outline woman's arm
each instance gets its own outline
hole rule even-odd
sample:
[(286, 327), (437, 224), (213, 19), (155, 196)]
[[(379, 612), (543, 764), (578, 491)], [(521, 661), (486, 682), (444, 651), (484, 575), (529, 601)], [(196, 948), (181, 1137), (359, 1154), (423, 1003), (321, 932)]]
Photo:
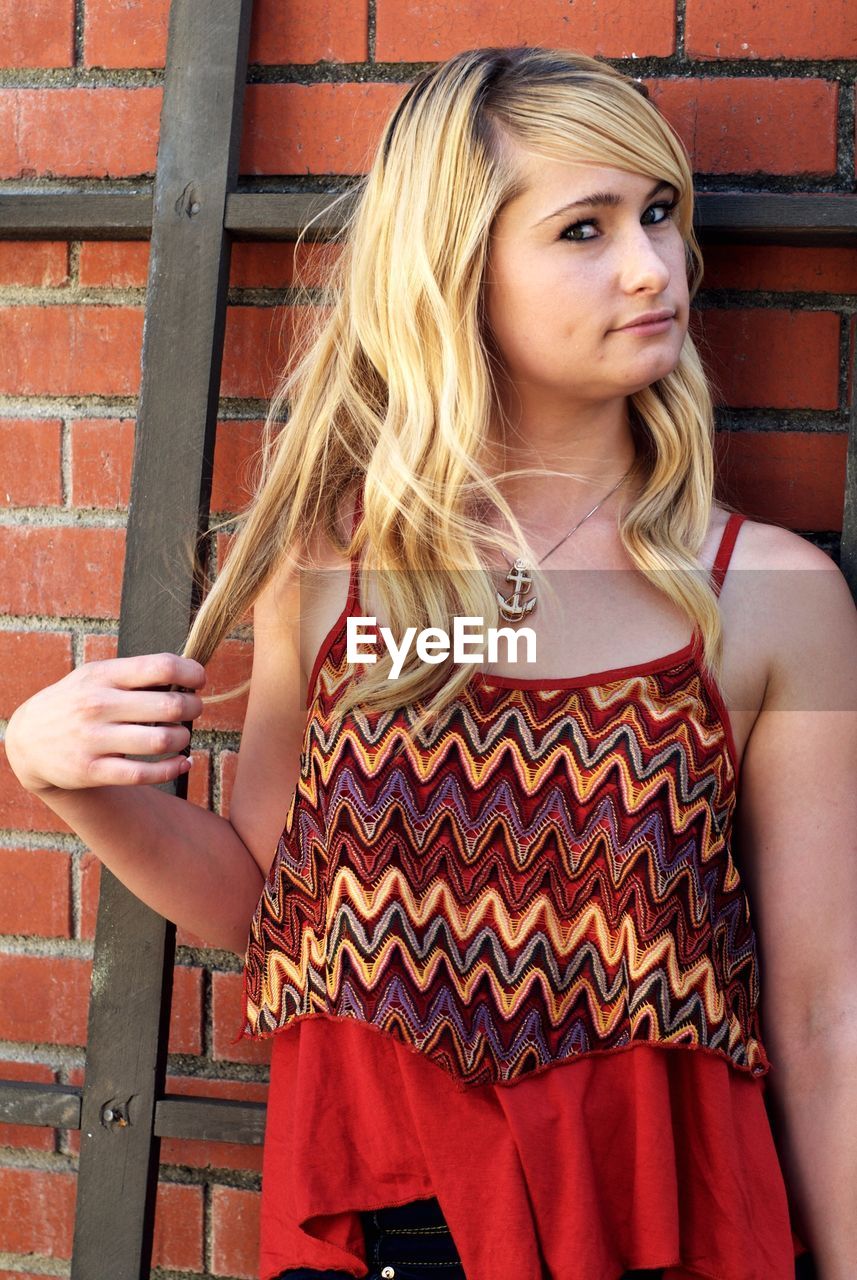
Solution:
[(297, 780), (305, 717), (305, 680), (301, 669), (298, 638), (298, 587), (296, 574), (275, 574), (254, 607), (254, 652), (252, 677), (229, 819), (159, 790), (156, 785), (178, 776), (184, 757), (178, 754), (156, 763), (125, 759), (125, 755), (179, 752), (189, 743), (186, 723), (199, 715), (202, 705), (197, 693), (156, 692), (151, 686), (173, 684), (192, 690), (202, 687), (204, 672), (199, 664), (173, 654), (156, 654), (84, 664), (15, 709), (7, 727), (5, 746), (10, 764), (21, 784), (66, 821), (90, 849), (133, 894), (162, 915), (212, 944), (243, 955), (252, 918), (282, 830), (290, 792)]
[(147, 784), (66, 790), (57, 788), (35, 789), (34, 793), (71, 826), (87, 846), (132, 893), (158, 913), (205, 940), (210, 945), (244, 955), (251, 917), (260, 896), (264, 878), (258, 866), (228, 819)]
[(788, 531), (766, 526), (766, 561), (753, 570), (760, 636), (771, 657), (765, 700), (744, 753), (736, 823), (737, 859), (751, 899), (760, 949), (762, 1032), (773, 1068), (768, 1080), (777, 1145), (796, 1218), (795, 1229), (814, 1254), (820, 1280), (852, 1280), (857, 1274), (857, 850), (857, 609), (843, 574), (824, 552)]

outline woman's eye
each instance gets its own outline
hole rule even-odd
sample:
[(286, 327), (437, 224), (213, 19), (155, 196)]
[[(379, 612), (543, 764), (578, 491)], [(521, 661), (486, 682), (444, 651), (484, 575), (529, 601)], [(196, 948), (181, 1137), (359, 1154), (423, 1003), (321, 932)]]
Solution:
[[(580, 242), (597, 238), (596, 236), (575, 237), (569, 234), (587, 226), (598, 226), (597, 219), (586, 219), (569, 225), (561, 233), (559, 238)], [(647, 213), (657, 209), (663, 211), (663, 216), (650, 225), (658, 225), (671, 220), (671, 214), (678, 204), (678, 199), (671, 202), (662, 202), (651, 205), (646, 211)]]

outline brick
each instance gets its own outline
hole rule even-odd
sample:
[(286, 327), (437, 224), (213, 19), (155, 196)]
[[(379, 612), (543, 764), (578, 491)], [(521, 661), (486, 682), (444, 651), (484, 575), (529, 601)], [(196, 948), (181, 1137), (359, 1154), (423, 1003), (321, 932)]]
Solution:
[(223, 1186), (213, 1186), (211, 1190), (212, 1224), (212, 1274), (252, 1279), (258, 1274), (260, 1222), (260, 1196), (258, 1192)]
[(749, 407), (838, 409), (840, 316), (830, 312), (788, 311), (777, 308), (749, 308), (709, 309), (691, 314), (691, 328), (719, 396), (731, 407)]
[(72, 928), (70, 881), (70, 854), (61, 850), (22, 848), (0, 848), (0, 882), (5, 886), (0, 901), (0, 934), (71, 938)]
[[(224, 533), (220, 532), (214, 534), (216, 561), (219, 567), (218, 572), (222, 571), (228, 555), (234, 543), (235, 537), (234, 533)], [(253, 618), (253, 610), (251, 605), (242, 617), (237, 620), (236, 626), (252, 626)]]
[[(217, 1060), (270, 1064), (272, 1044), (272, 1038), (244, 1038), (233, 1045), (229, 1043), (236, 1036), (243, 1019), (243, 978), (241, 972), (230, 973), (213, 972), (211, 976), (212, 1039), (212, 1057)], [(248, 919), (248, 934), (250, 924)]]
[(174, 969), (170, 1027), (168, 1042), (169, 1053), (200, 1054), (203, 1048), (202, 1029), (202, 969), (198, 966), (176, 965)]
[(15, 708), (43, 688), (60, 680), (72, 670), (71, 637), (67, 632), (0, 632), (0, 718), (8, 719)]
[(850, 0), (790, 0), (786, 12), (779, 0), (687, 0), (685, 27), (685, 48), (687, 57), (705, 59), (764, 59), (775, 58), (820, 60), (857, 58), (857, 12)]
[[(249, 58), (250, 64), (300, 64), (320, 61), (363, 62), (368, 58), (368, 27), (367, 0), (355, 4), (344, 0), (318, 0), (312, 5), (286, 9), (276, 0), (257, 0), (253, 12)], [(134, 68), (159, 68), (165, 65), (169, 0), (87, 0), (84, 47), (86, 66)]]
[(109, 307), (97, 305), (19, 306), (0, 307), (0, 395), (135, 395), (139, 389), (143, 318), (143, 308)]
[(78, 270), (81, 287), (146, 288), (148, 267), (150, 245), (148, 241), (83, 241), (80, 246)]
[(50, 288), (55, 288), (67, 283), (69, 279), (69, 242), (45, 241), (25, 241), (5, 240), (0, 242), (0, 285), (7, 286), (11, 285)]
[(101, 875), (101, 862), (88, 848), (80, 856), (79, 865), (80, 919), (80, 938), (85, 939), (94, 939)]
[(114, 618), (118, 616), (124, 553), (125, 531), (121, 529), (75, 527), (10, 526), (0, 529), (0, 612), (15, 614), (37, 614)]
[[(217, 693), (237, 686), (251, 675), (253, 647), (250, 642), (227, 638), (220, 645), (206, 667), (207, 682), (202, 695)], [(207, 707), (194, 723), (194, 729), (214, 729), (240, 731), (243, 725), (247, 707), (247, 693)]]
[(405, 91), (401, 85), (350, 83), (320, 83), (307, 85), (289, 84), (249, 84), (246, 91), (244, 128), (239, 165), (240, 174), (307, 174), (311, 173), (362, 174), (367, 169), (384, 124)]
[(84, 635), (83, 645), (83, 663), (102, 661), (117, 657), (118, 639), (117, 634), (102, 633)]
[(62, 500), (61, 475), (61, 424), (57, 419), (46, 420), (0, 419), (0, 507), (59, 505)]
[(24, 6), (12, 0), (4, 0), (0, 7), (0, 66), (7, 68), (56, 68), (73, 66), (74, 0), (31, 0)]
[(813, 78), (735, 77), (717, 76), (707, 80), (682, 78), (646, 81), (651, 98), (686, 144), (695, 173), (744, 173), (833, 175), (837, 166), (837, 134), (838, 84)]
[(287, 354), (277, 346), (279, 325), (286, 319), (287, 331), (291, 329), (290, 317), (284, 318), (281, 311), (266, 308), (230, 306), (227, 311), (220, 393), (222, 397), (248, 398), (253, 397), (269, 398), (274, 389)]
[(305, 240), (299, 248), (292, 242), (260, 242), (234, 241), (231, 253), (230, 286), (236, 288), (262, 288), (275, 289), (297, 284), (299, 280), (306, 287), (320, 286), (326, 282), (331, 268), (341, 252), (341, 246), (334, 242)]
[[(71, 425), (70, 440), (72, 447), (72, 507), (127, 508), (130, 496), (130, 472), (133, 463), (135, 422), (131, 419), (83, 419)], [(212, 477), (211, 512), (233, 513), (243, 509), (252, 497), (252, 476), (258, 450), (261, 446), (262, 422), (225, 421), (217, 423), (214, 477)], [(0, 433), (0, 449), (4, 447)]]
[[(719, 76), (708, 79), (682, 77), (645, 80), (653, 100), (684, 140), (696, 172), (732, 173), (764, 171), (773, 174), (835, 174), (838, 84), (814, 78), (741, 77)], [(383, 126), (406, 90), (399, 84), (248, 85), (246, 117), (240, 160), (241, 174), (294, 173), (363, 174), (372, 158)]]
[[(91, 961), (68, 957), (21, 955), (0, 955), (0, 1037), (14, 1041), (85, 1046), (90, 988)], [(177, 965), (175, 969), (169, 1038), (169, 1052), (199, 1054), (202, 1048), (201, 1029), (202, 1005), (201, 968), (194, 966)]]
[(223, 815), (228, 817), (234, 783), (237, 772), (238, 752), (223, 749), (220, 754), (219, 761), (221, 793), (221, 806), (220, 811)]
[(6, 757), (5, 745), (0, 742), (0, 829), (34, 832), (54, 832), (69, 833), (72, 829), (44, 803), (22, 788)]
[(260, 398), (269, 399), (284, 370), (289, 367), (291, 353), (295, 348), (294, 335), (300, 331), (304, 317), (304, 307), (269, 308), (231, 306), (227, 311), (223, 363), (220, 390), (221, 397)]
[[(171, 1164), (196, 1168), (216, 1168), (262, 1172), (262, 1145), (170, 1138), (162, 1138), (160, 1158), (162, 1165)], [(267, 1103), (268, 1084), (195, 1077), (167, 1076), (166, 1092), (186, 1096), (223, 1099), (245, 1102)]]
[(463, 49), (491, 45), (544, 45), (548, 47), (579, 47), (594, 55), (612, 58), (627, 58), (632, 52), (639, 56), (668, 56), (675, 52), (675, 18), (672, 0), (650, 0), (645, 6), (593, 4), (572, 7), (563, 0), (542, 0), (532, 8), (502, 0), (500, 4), (482, 0), (451, 6), (435, 0), (415, 4), (410, 0), (376, 0), (376, 60), (381, 61), (440, 61)]
[(84, 63), (88, 67), (123, 68), (140, 68), (163, 67), (165, 63), (169, 9), (169, 0), (87, 0), (84, 27)]
[(135, 433), (135, 420), (93, 419), (74, 422), (70, 429), (71, 452), (71, 501), (73, 506), (80, 508), (128, 508)]
[(258, 469), (258, 455), (261, 447), (263, 423), (258, 421), (225, 420), (217, 424), (211, 502), (211, 511), (217, 513), (235, 513), (243, 509), (253, 496), (252, 478)]
[(258, 0), (254, 7), (249, 58), (250, 64), (273, 64), (314, 63), (319, 61), (342, 62), (363, 62), (368, 60), (368, 0), (316, 0), (316, 4), (295, 6), (291, 10), (274, 0)]
[(17, 1253), (37, 1255), (47, 1261), (70, 1258), (73, 1235), (76, 1192), (76, 1174), (54, 1169), (46, 1170), (0, 1167), (0, 1236), (5, 1254)]
[(86, 1041), (91, 962), (73, 957), (15, 955), (0, 955), (0, 1037), (17, 1043), (28, 1042), (43, 1044), (84, 1046)]
[[(0, 1123), (0, 1145), (20, 1149), (28, 1149), (43, 1152), (53, 1152), (55, 1148), (55, 1130), (39, 1125)], [(41, 1084), (57, 1082), (57, 1072), (46, 1064), (6, 1060), (1, 1060), (0, 1065), (0, 1080), (7, 1081), (11, 1080)], [(0, 1270), (0, 1280), (4, 1273)]]
[[(71, 430), (71, 502), (76, 507), (109, 508), (127, 508), (129, 501), (135, 430), (135, 421), (127, 419), (83, 419), (73, 424)], [(251, 478), (261, 444), (262, 422), (226, 420), (217, 424), (211, 510), (220, 513), (235, 513), (244, 507), (252, 497)]]
[(857, 259), (852, 248), (726, 243), (709, 243), (704, 248), (705, 271), (704, 286), (706, 290), (720, 288), (747, 292), (762, 291), (787, 292), (857, 293)]
[(121, 88), (106, 87), (92, 88), (74, 87), (68, 88), (0, 90), (0, 177), (13, 179), (56, 176), (79, 177), (131, 177), (153, 175), (156, 162), (162, 92), (159, 87)]
[(753, 519), (785, 526), (798, 532), (842, 531), (847, 437), (845, 433), (779, 431), (721, 431), (716, 433), (716, 453), (722, 482), (717, 487), (733, 505)]
[(152, 1256), (152, 1266), (198, 1272), (204, 1272), (203, 1239), (203, 1187), (172, 1183), (160, 1180), (157, 1185)]
[[(210, 792), (209, 779), (210, 751), (192, 748), (191, 755), (193, 762), (188, 781), (187, 798), (189, 802), (206, 809), (210, 808)], [(180, 929), (178, 941), (182, 941)]]

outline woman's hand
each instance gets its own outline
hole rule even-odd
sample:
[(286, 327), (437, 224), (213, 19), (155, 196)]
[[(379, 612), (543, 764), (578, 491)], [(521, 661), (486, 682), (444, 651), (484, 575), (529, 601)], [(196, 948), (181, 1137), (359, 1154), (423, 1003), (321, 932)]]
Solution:
[[(45, 687), (15, 709), (6, 729), (5, 746), (10, 765), (24, 789), (36, 794), (56, 788), (70, 790), (109, 785), (161, 784), (177, 777), (191, 766), (184, 753), (192, 734), (185, 724), (200, 715), (204, 703), (194, 691), (205, 684), (205, 669), (200, 663), (168, 652), (84, 663), (54, 684)], [(125, 755), (167, 755), (171, 758), (155, 762), (125, 759)]]

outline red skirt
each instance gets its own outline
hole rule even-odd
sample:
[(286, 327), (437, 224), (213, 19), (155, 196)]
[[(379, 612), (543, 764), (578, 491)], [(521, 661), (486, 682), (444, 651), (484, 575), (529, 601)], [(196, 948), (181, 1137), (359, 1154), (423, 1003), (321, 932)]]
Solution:
[(300, 1017), (273, 1037), (262, 1177), (260, 1280), (271, 1280), (290, 1268), (338, 1269), (359, 1278), (368, 1274), (360, 1212), (436, 1196), (469, 1280), (519, 1280), (548, 1272), (553, 1280), (614, 1280), (628, 1270), (664, 1268), (664, 1280), (795, 1280), (795, 1257), (807, 1251), (796, 1232), (764, 1099), (766, 1079), (739, 1072), (715, 1050), (644, 1043), (572, 1058), (511, 1085), (481, 1085), (461, 1091), (447, 1073), (418, 1051), (372, 1025), (323, 1013)]

